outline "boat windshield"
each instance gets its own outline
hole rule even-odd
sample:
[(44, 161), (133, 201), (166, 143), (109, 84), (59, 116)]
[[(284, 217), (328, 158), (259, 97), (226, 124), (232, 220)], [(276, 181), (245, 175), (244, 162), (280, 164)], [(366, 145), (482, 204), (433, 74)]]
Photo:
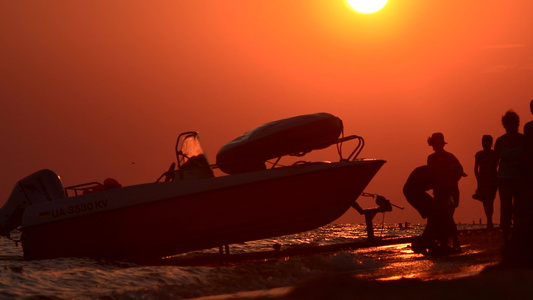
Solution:
[(197, 156), (204, 155), (204, 153), (200, 143), (198, 133), (194, 132), (188, 132), (181, 134), (178, 138), (177, 149), (178, 153), (188, 158)]
[(213, 176), (209, 163), (201, 145), (199, 138), (198, 132), (186, 132), (179, 135), (176, 145), (176, 151), (178, 166), (178, 170), (193, 169), (197, 169), (199, 172), (202, 168), (204, 173), (209, 177)]

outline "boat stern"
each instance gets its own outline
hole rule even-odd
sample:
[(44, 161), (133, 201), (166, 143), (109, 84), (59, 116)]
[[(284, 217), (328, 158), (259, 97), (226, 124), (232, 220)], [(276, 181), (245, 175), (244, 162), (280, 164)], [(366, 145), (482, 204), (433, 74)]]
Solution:
[(51, 170), (45, 169), (32, 174), (17, 182), (14, 187), (8, 199), (4, 205), (0, 210), (0, 236), (9, 236), (10, 232), (22, 224), (23, 215), (27, 206), (29, 205), (64, 197), (63, 187), (59, 176)]

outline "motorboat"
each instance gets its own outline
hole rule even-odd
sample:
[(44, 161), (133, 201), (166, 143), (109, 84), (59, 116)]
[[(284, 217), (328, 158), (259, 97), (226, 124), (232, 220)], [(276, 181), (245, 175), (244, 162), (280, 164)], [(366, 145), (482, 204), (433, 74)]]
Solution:
[[(312, 230), (335, 221), (348, 210), (385, 162), (379, 159), (363, 159), (357, 158), (364, 145), (363, 137), (353, 135), (344, 137), (342, 121), (327, 112), (293, 117), (268, 123), (249, 131), (225, 145), (219, 150), (215, 164), (210, 164), (202, 148), (198, 132), (185, 132), (179, 135), (175, 147), (177, 161), (154, 182), (127, 186), (122, 186), (110, 178), (102, 183), (92, 182), (64, 187), (58, 174), (48, 169), (38, 171), (18, 181), (6, 203), (0, 210), (0, 235), (13, 239), (14, 232), (20, 231), (20, 239), (25, 259), (43, 259), (63, 257), (87, 257), (138, 260), (157, 259), (181, 253)], [(337, 146), (338, 161), (304, 161), (303, 157), (307, 152)], [(280, 158), (296, 156), (298, 161), (283, 165)], [(342, 146), (350, 144), (350, 151), (345, 158)]]

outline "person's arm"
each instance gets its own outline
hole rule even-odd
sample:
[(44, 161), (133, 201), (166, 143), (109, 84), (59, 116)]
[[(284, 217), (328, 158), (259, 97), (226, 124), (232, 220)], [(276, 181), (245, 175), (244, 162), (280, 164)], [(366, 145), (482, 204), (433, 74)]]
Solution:
[(476, 154), (475, 158), (474, 173), (477, 181), (478, 179), (479, 181), (479, 164), (478, 157)]
[(525, 149), (530, 156), (533, 149), (533, 121), (529, 122), (524, 125), (524, 129)]
[(502, 137), (499, 137), (496, 141), (494, 145), (494, 150), (496, 154), (496, 165), (499, 165), (500, 157), (501, 145), (500, 147)]

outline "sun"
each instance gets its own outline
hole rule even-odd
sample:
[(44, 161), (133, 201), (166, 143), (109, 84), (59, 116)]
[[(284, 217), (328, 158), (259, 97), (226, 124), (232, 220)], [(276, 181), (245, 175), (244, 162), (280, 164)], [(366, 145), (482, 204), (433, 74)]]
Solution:
[(347, 0), (348, 4), (355, 10), (362, 13), (373, 13), (379, 10), (384, 7), (387, 2), (387, 0)]

